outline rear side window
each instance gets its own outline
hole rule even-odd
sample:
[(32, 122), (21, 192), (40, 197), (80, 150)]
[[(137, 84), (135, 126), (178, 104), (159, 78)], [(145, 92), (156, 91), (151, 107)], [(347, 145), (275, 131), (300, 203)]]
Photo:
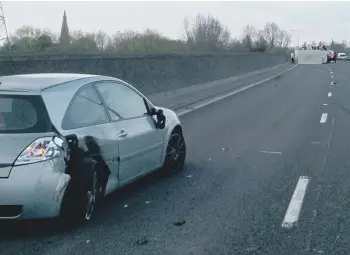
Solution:
[(44, 103), (40, 95), (0, 95), (0, 133), (35, 133), (52, 132), (52, 126)]
[(82, 90), (78, 91), (77, 95), (73, 99), (66, 113), (62, 123), (62, 129), (72, 129), (90, 126), (101, 124), (105, 123), (109, 121), (108, 117), (102, 102), (100, 98), (95, 90), (91, 84), (85, 86)]

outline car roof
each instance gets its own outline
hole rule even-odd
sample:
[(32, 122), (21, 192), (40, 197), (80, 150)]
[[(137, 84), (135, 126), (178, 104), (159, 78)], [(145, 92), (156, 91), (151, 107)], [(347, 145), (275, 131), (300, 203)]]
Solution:
[(77, 80), (86, 79), (98, 76), (99, 75), (86, 74), (64, 73), (38, 73), (34, 74), (25, 74), (4, 76), (0, 76), (0, 91), (24, 91), (22, 92), (29, 91), (27, 92), (34, 91), (41, 91), (54, 86), (69, 82), (72, 82)]

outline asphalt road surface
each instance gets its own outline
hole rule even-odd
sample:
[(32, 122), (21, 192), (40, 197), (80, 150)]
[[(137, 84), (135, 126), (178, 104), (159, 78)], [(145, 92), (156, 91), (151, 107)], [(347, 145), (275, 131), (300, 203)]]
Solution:
[(41, 254), (45, 255), (82, 254), (86, 255), (131, 254), (187, 255), (226, 254), (335, 254), (339, 255), (350, 253), (350, 76), (350, 63), (339, 63), (326, 65), (300, 65), (279, 78), (198, 110), (182, 117), (188, 148), (187, 164), (183, 172), (166, 178), (155, 174), (108, 197), (102, 209), (88, 225), (65, 231), (50, 221), (41, 221), (21, 223), (1, 223), (0, 228), (0, 254)]

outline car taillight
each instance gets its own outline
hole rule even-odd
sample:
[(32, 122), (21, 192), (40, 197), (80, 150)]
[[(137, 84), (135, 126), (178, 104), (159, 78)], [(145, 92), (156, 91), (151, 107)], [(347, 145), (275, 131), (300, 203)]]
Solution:
[(14, 165), (20, 165), (33, 163), (47, 160), (60, 156), (63, 149), (62, 145), (63, 145), (64, 141), (60, 138), (56, 137), (44, 137), (38, 139), (31, 143), (28, 147), (24, 149), (15, 162)]

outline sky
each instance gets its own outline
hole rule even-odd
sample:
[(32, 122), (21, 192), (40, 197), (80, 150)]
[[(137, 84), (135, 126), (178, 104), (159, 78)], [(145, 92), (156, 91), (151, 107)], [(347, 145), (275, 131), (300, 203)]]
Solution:
[(142, 31), (147, 28), (156, 29), (164, 35), (173, 38), (180, 38), (183, 34), (183, 18), (194, 19), (198, 13), (205, 15), (210, 14), (219, 19), (221, 23), (228, 27), (233, 37), (240, 38), (244, 25), (249, 24), (261, 30), (266, 22), (274, 22), (283, 29), (290, 32), (292, 36), (292, 46), (296, 46), (298, 42), (298, 35), (300, 44), (313, 41), (334, 41), (350, 40), (350, 2), (296, 2), (288, 2), (284, 1), (276, 2), (229, 1), (192, 1), (156, 1), (152, 2), (140, 1), (97, 1), (81, 1), (73, 2), (63, 1), (59, 2), (51, 1), (42, 2), (20, 1), (2, 1), (3, 9), (8, 31), (11, 35), (18, 28), (24, 25), (29, 25), (39, 28), (47, 28), (59, 34), (61, 26), (63, 13), (66, 9), (69, 30), (82, 30), (86, 32), (93, 32), (102, 30), (111, 35), (118, 31), (131, 30)]

